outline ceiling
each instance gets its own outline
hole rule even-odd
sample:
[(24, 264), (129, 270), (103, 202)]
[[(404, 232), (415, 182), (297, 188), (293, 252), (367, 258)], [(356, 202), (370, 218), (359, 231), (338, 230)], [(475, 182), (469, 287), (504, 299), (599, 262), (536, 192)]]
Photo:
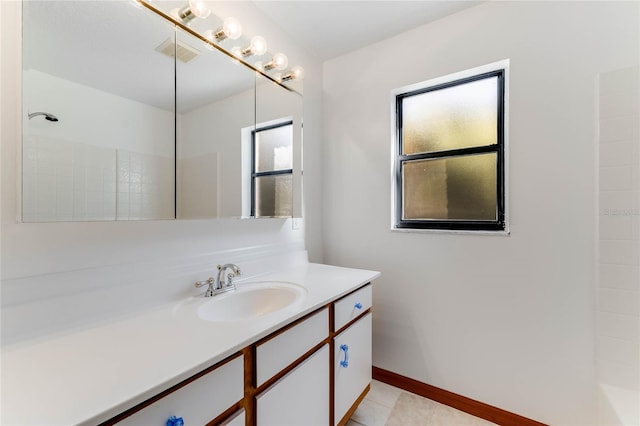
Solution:
[(419, 26), (481, 3), (481, 1), (459, 1), (455, 0), (437, 1), (420, 0), (408, 1), (346, 1), (328, 0), (262, 1), (258, 0), (253, 3), (287, 33), (310, 50), (322, 61), (335, 57), (385, 39)]

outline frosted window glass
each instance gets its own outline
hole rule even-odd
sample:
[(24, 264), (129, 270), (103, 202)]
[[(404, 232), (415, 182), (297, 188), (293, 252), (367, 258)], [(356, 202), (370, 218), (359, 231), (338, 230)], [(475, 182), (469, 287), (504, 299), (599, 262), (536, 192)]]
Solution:
[(402, 150), (405, 155), (497, 144), (497, 97), (498, 77), (492, 77), (480, 80), (410, 96), (402, 99)]
[(271, 129), (259, 131), (255, 133), (256, 143), (256, 147), (255, 168), (257, 172), (291, 169), (293, 168), (293, 158), (292, 154), (293, 138), (293, 127), (291, 124)]
[(256, 206), (255, 217), (292, 217), (292, 184), (293, 178), (291, 174), (284, 174), (282, 175), (277, 175), (256, 177), (255, 181), (256, 189)]
[(403, 184), (403, 204), (404, 220), (497, 220), (496, 207), (497, 193), (496, 189), (497, 175), (497, 157), (496, 153), (434, 159), (418, 160), (405, 162), (402, 172)]

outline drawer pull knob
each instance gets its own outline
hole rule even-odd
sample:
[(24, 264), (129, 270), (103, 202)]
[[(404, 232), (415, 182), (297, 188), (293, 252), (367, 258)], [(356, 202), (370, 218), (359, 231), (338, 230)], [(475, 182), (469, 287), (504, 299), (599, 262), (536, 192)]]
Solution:
[(354, 305), (355, 309), (361, 310), (359, 309), (362, 309), (363, 305), (359, 302), (358, 302)]
[(184, 422), (182, 417), (171, 416), (171, 417), (167, 419), (166, 424), (166, 426), (184, 426)]
[(344, 359), (340, 361), (340, 366), (344, 368), (347, 368), (349, 364), (348, 361), (348, 353), (349, 347), (347, 346), (349, 345), (343, 344), (340, 346), (340, 350), (344, 351)]

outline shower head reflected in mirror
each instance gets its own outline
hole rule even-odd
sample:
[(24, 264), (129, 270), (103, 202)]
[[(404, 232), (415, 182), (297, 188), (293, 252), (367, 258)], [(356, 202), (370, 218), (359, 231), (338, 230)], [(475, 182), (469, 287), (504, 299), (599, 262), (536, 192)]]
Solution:
[(29, 120), (40, 115), (44, 116), (46, 120), (53, 122), (57, 122), (60, 120), (54, 115), (49, 113), (43, 112), (35, 112), (33, 113), (29, 113), (28, 116)]

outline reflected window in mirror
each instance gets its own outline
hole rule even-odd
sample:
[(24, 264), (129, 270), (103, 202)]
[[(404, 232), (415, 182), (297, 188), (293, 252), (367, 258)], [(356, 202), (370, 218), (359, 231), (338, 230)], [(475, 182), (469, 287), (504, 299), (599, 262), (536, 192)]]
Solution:
[(251, 155), (252, 159), (251, 178), (251, 217), (292, 217), (293, 157), (293, 122), (289, 120), (277, 123), (259, 127), (251, 132)]

